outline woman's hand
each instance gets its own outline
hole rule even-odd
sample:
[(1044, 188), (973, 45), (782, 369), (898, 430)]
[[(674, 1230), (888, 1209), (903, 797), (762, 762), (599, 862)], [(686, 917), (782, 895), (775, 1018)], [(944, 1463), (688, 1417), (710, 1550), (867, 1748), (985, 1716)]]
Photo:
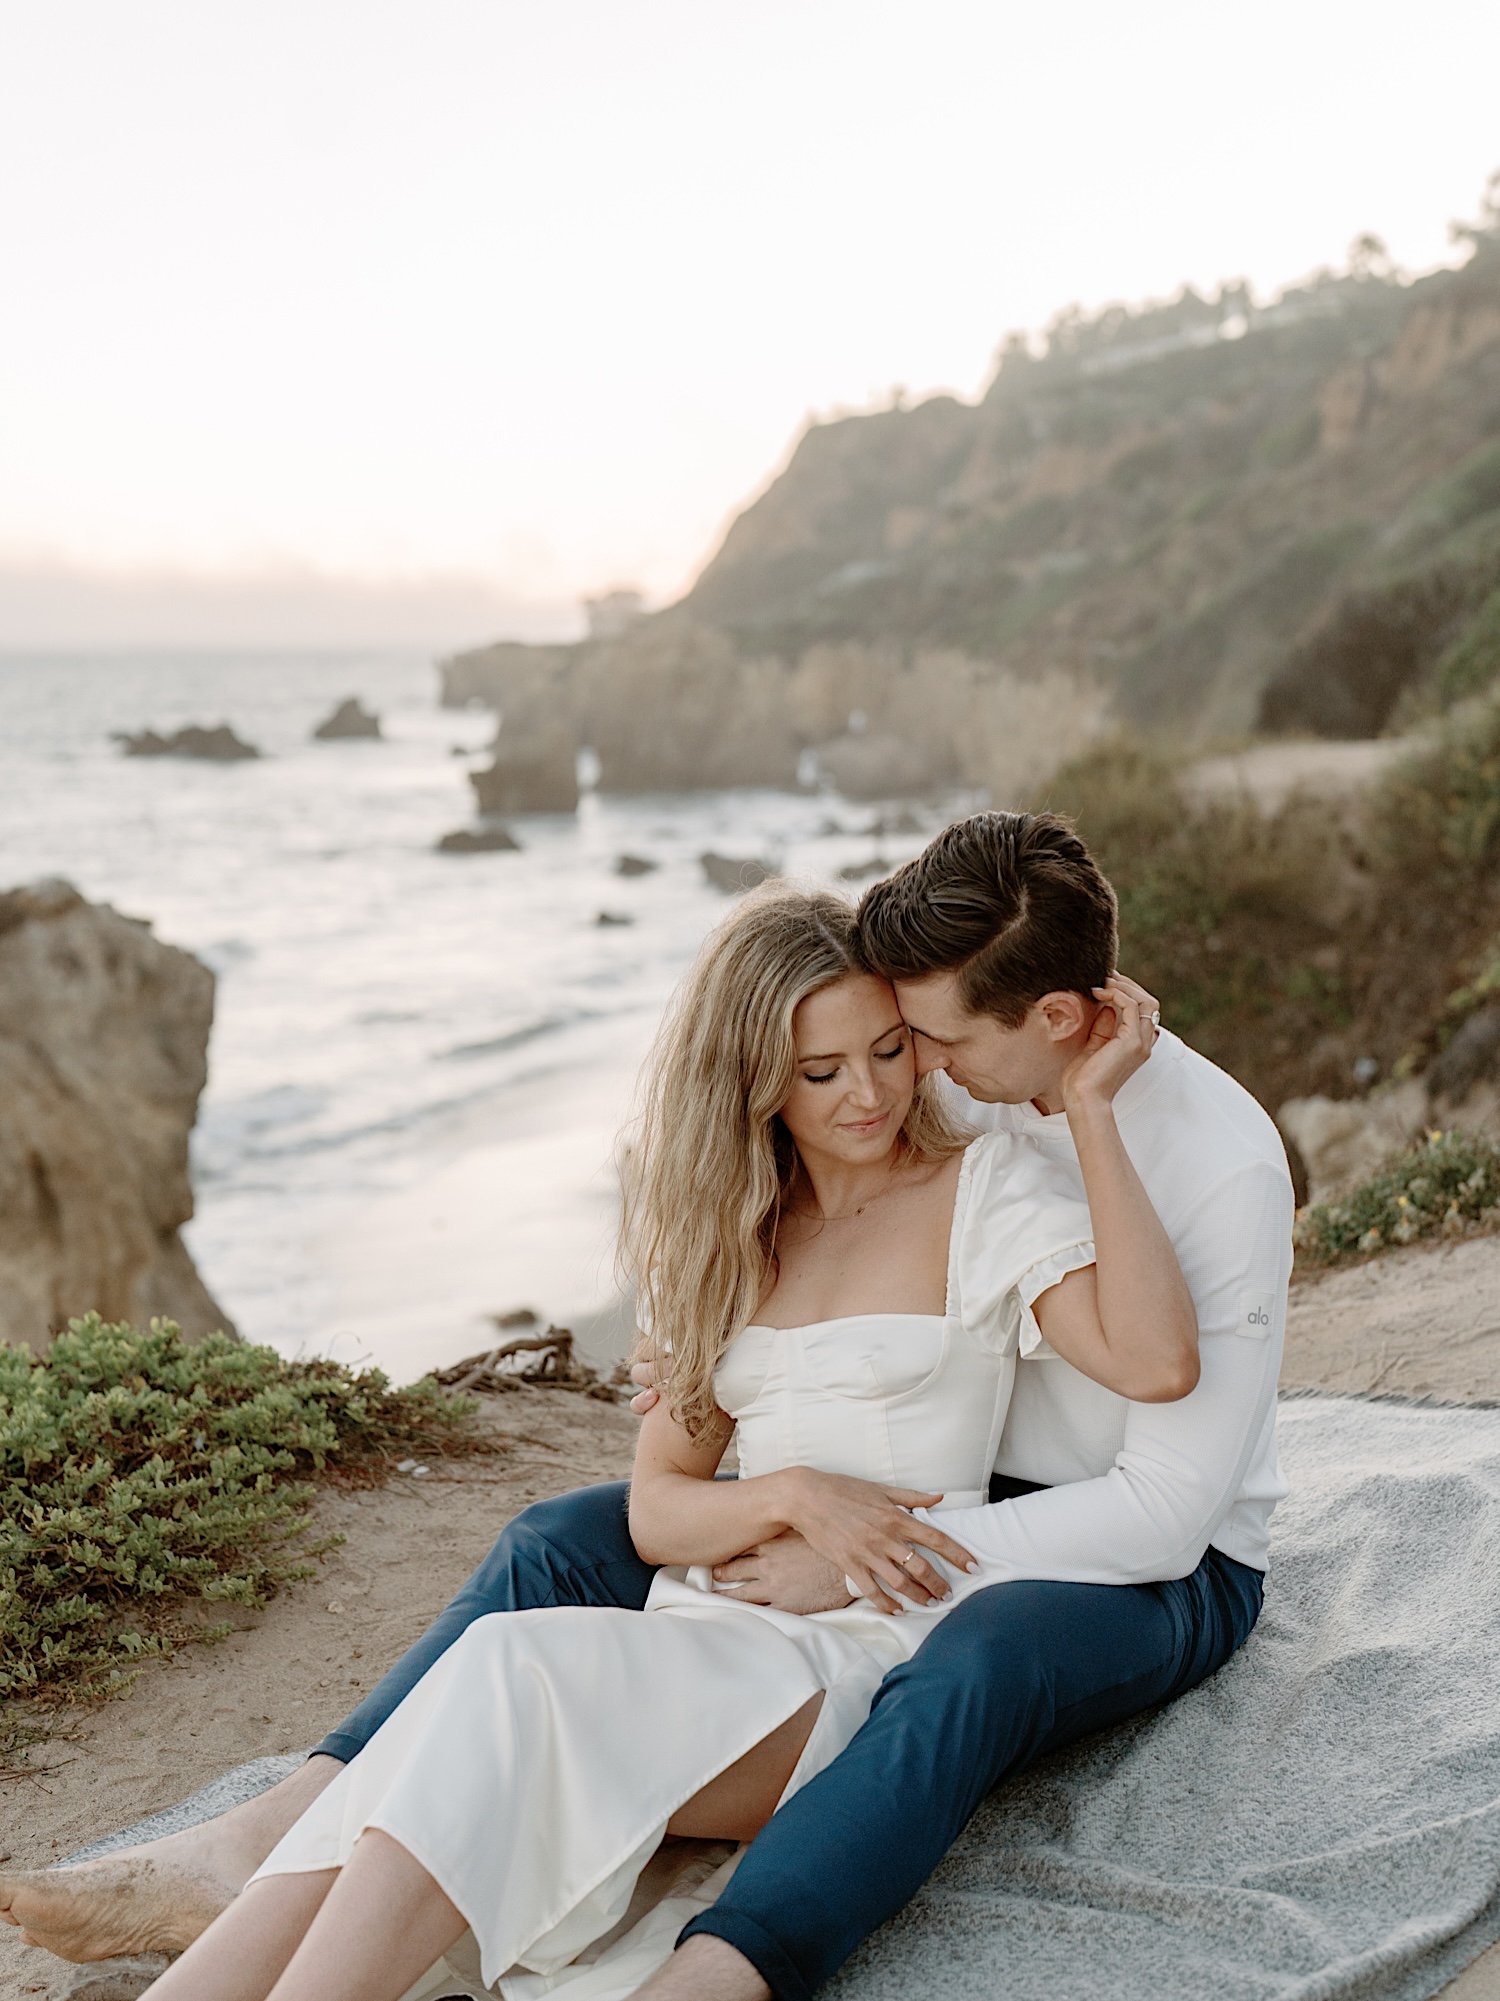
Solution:
[(930, 1524), (912, 1516), (910, 1509), (935, 1506), (942, 1495), (887, 1486), (798, 1466), (777, 1476), (788, 1483), (791, 1524), (812, 1548), (836, 1566), (879, 1611), (896, 1614), (903, 1609), (897, 1595), (921, 1606), (949, 1596), (950, 1584), (916, 1551), (919, 1544), (965, 1572), (976, 1568), (972, 1554)]
[(1110, 1104), (1124, 1082), (1147, 1061), (1158, 1032), (1159, 1005), (1155, 998), (1135, 982), (1116, 971), (1104, 987), (1093, 990), (1100, 1005), (1086, 1045), (1064, 1073), (1061, 1084), (1065, 1111)]
[(632, 1365), (629, 1372), (631, 1381), (638, 1386), (637, 1393), (630, 1399), (630, 1408), (639, 1415), (643, 1416), (650, 1412), (659, 1401), (659, 1393), (655, 1385), (654, 1371), (649, 1361), (640, 1361)]

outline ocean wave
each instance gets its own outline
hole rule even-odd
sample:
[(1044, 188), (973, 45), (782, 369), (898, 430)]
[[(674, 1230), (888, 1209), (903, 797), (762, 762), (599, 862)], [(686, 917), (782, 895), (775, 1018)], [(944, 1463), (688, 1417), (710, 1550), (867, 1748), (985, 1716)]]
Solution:
[(596, 1011), (572, 1010), (547, 1016), (492, 1038), (454, 1045), (435, 1054), (433, 1060), (444, 1062), (466, 1062), (504, 1053), (565, 1029), (603, 1017)]

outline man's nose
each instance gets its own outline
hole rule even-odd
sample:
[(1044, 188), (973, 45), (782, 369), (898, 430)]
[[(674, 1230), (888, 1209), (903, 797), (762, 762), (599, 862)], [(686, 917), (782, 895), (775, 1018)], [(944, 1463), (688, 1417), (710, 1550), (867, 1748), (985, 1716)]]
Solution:
[(915, 1044), (914, 1052), (916, 1075), (921, 1076), (947, 1067), (946, 1060), (941, 1051), (934, 1046), (919, 1040)]

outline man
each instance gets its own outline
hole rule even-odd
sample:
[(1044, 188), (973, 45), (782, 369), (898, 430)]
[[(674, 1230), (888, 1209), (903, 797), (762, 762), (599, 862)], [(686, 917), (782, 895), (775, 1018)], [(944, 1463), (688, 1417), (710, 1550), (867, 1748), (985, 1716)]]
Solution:
[[(720, 1900), (687, 1926), (670, 1961), (640, 1992), (656, 2001), (802, 2001), (927, 1878), (987, 1790), (1042, 1754), (1193, 1688), (1243, 1643), (1259, 1612), (1271, 1509), (1284, 1491), (1275, 1463), (1274, 1416), (1290, 1259), (1291, 1186), (1273, 1122), (1230, 1078), (1166, 1032), (1115, 1102), (1121, 1132), (1180, 1259), (1198, 1314), (1202, 1371), (1197, 1389), (1177, 1403), (1127, 1404), (1046, 1351), (1020, 1362), (988, 1507), (945, 1512), (943, 1528), (1005, 1574), (956, 1608), (881, 1686), (867, 1722), (841, 1756), (780, 1809), (746, 1853)], [(925, 1069), (942, 1069), (976, 1104), (1046, 1149), (1070, 1147), (1060, 1078), (1089, 1035), (1116, 951), (1115, 897), (1076, 833), (1051, 815), (986, 813), (949, 827), (920, 857), (864, 896), (859, 926), (870, 967), (892, 980)], [(475, 1616), (557, 1602), (641, 1606), (652, 1576), (631, 1547), (619, 1482), (528, 1508), (425, 1636), (289, 1781), (215, 1822), (85, 1870), (11, 1879), (0, 1900), (36, 1940), (77, 1959), (188, 1941), (231, 1897), (285, 1829)], [(718, 1568), (720, 1583), (750, 1599), (805, 1613), (848, 1601), (846, 1583), (797, 1536), (783, 1536)]]

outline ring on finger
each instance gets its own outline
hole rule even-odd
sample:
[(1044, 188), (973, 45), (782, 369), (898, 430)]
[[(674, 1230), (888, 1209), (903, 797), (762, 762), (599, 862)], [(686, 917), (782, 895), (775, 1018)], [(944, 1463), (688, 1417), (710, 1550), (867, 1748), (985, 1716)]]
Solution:
[(908, 1551), (906, 1557), (902, 1559), (899, 1567), (905, 1569), (913, 1560), (917, 1558), (918, 1552), (915, 1547), (908, 1547)]

